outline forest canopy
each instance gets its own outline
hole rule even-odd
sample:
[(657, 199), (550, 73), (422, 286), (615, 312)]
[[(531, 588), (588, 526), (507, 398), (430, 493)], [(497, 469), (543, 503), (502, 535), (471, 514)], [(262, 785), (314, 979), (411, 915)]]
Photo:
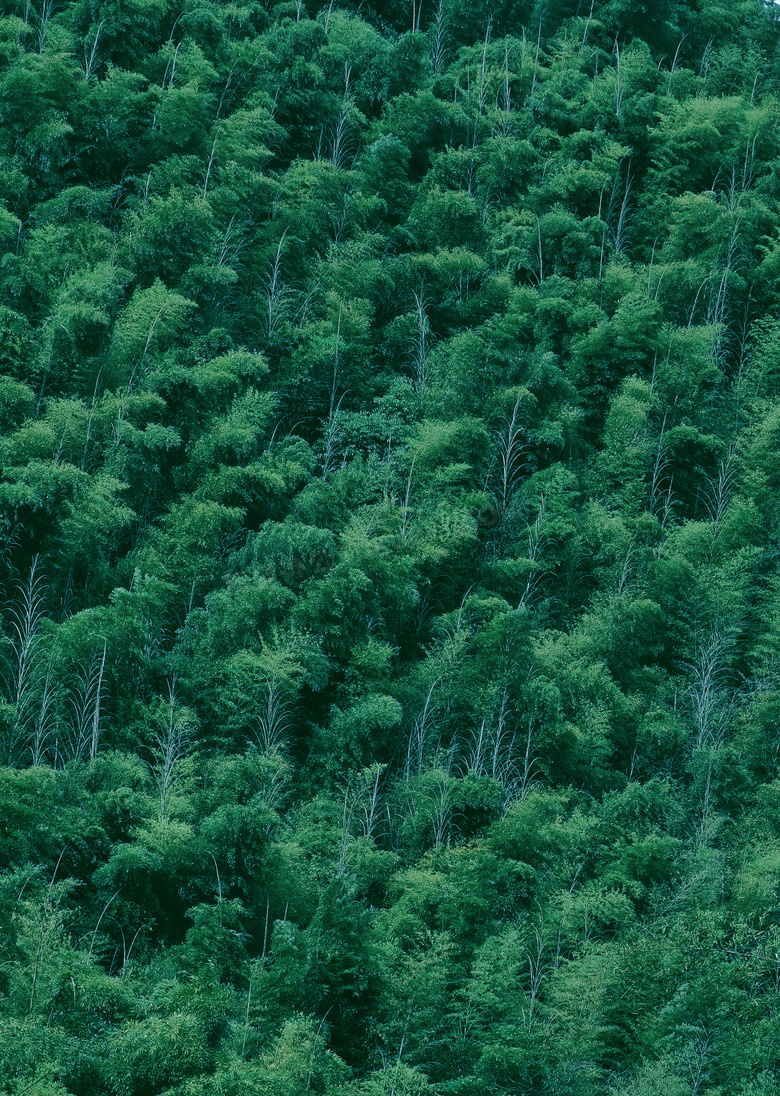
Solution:
[(0, 3), (0, 903), (0, 1091), (8, 1096), (476, 1096), (505, 1093), (545, 1096), (771, 1096), (780, 1083), (780, 7), (757, 0), (434, 0), (325, 4), (296, 0), (22, 0)]

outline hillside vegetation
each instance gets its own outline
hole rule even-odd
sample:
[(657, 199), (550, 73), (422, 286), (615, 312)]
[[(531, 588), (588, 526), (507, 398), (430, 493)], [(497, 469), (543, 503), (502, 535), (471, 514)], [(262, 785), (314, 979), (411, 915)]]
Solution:
[(0, 574), (3, 586), (0, 727), (0, 1088), (8, 1096), (696, 1096), (768, 1096), (780, 1090), (780, 41), (775, 5), (752, 0), (450, 0), (377, 4), (206, 0), (30, 0), (0, 4)]

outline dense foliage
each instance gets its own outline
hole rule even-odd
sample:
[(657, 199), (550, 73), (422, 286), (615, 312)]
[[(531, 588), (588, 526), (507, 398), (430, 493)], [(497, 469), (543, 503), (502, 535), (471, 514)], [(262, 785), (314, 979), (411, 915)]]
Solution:
[(13, 1096), (382, 1096), (481, 1096), (494, 1093), (768, 1096), (780, 1087), (780, 128), (780, 36), (772, 5), (753, 0), (460, 0), (316, 5), (231, 0), (32, 0), (0, 3), (0, 579), (4, 587), (0, 741), (0, 1091)]

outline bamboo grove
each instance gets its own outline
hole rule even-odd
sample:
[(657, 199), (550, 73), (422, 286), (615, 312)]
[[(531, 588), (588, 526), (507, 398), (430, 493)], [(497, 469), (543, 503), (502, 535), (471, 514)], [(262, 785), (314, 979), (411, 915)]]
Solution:
[(780, 39), (774, 5), (753, 0), (448, 0), (377, 4), (208, 0), (20, 0), (0, 7), (0, 1090), (10, 1096), (483, 1096), (504, 1093), (550, 1096), (769, 1096), (780, 1087)]

